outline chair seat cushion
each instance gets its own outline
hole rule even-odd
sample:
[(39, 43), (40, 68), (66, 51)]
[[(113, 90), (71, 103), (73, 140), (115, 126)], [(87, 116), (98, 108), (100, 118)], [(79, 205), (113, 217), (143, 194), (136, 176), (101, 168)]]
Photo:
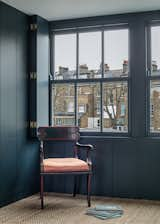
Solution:
[(43, 172), (49, 173), (64, 172), (74, 172), (83, 171), (87, 171), (89, 170), (89, 166), (88, 165), (85, 161), (75, 158), (48, 158), (43, 160)]

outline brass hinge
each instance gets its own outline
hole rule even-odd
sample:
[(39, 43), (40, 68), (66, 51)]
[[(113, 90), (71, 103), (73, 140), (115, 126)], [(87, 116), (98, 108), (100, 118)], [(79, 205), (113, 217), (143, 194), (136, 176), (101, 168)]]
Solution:
[(36, 80), (37, 78), (37, 73), (35, 72), (30, 72), (30, 80)]
[(30, 128), (37, 128), (37, 122), (35, 121), (30, 121)]
[(32, 31), (36, 31), (38, 27), (37, 24), (30, 24), (30, 30)]

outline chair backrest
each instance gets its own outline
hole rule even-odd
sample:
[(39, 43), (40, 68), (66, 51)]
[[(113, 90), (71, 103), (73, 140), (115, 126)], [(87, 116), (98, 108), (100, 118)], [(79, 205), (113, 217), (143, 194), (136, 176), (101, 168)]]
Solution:
[(40, 141), (75, 141), (75, 142), (79, 140), (80, 135), (79, 134), (79, 127), (75, 126), (52, 126), (48, 127), (39, 127), (38, 130), (38, 137)]

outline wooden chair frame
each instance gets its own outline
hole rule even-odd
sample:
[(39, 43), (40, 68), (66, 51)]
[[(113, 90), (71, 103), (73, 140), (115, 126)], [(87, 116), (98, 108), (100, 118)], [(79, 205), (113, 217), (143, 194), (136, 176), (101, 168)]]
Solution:
[[(69, 175), (73, 175), (75, 176), (74, 181), (74, 186), (73, 195), (75, 198), (76, 194), (77, 185), (76, 179), (76, 175), (87, 175), (87, 197), (88, 207), (92, 206), (91, 205), (90, 193), (91, 189), (91, 184), (92, 168), (92, 164), (90, 152), (94, 150), (93, 146), (89, 144), (81, 144), (78, 142), (80, 137), (79, 131), (79, 127), (75, 126), (55, 126), (51, 127), (39, 127), (38, 130), (38, 136), (40, 143), (40, 189), (41, 209), (45, 208), (44, 207), (44, 176), (49, 175), (62, 175), (66, 174)], [(72, 172), (50, 172), (48, 173), (44, 172), (43, 168), (44, 152), (45, 151), (44, 146), (44, 141), (73, 141), (74, 143), (74, 158), (78, 158), (79, 159), (78, 155), (78, 151), (81, 150), (86, 150), (86, 161), (88, 165), (89, 169), (88, 171), (82, 171), (76, 172), (78, 171)]]

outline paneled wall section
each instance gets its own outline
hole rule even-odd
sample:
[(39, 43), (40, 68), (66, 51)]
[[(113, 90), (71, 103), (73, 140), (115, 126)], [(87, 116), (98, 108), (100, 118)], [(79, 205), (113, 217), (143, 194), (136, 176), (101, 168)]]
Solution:
[(27, 88), (28, 78), (27, 80), (28, 72), (28, 16), (27, 16), (13, 8), (8, 6), (1, 2), (0, 3), (0, 206), (1, 206), (31, 194), (38, 191), (38, 180), (39, 162), (38, 146), (36, 141), (29, 140), (27, 136), (27, 127), (28, 105), (28, 98), (27, 96), (28, 92)]

